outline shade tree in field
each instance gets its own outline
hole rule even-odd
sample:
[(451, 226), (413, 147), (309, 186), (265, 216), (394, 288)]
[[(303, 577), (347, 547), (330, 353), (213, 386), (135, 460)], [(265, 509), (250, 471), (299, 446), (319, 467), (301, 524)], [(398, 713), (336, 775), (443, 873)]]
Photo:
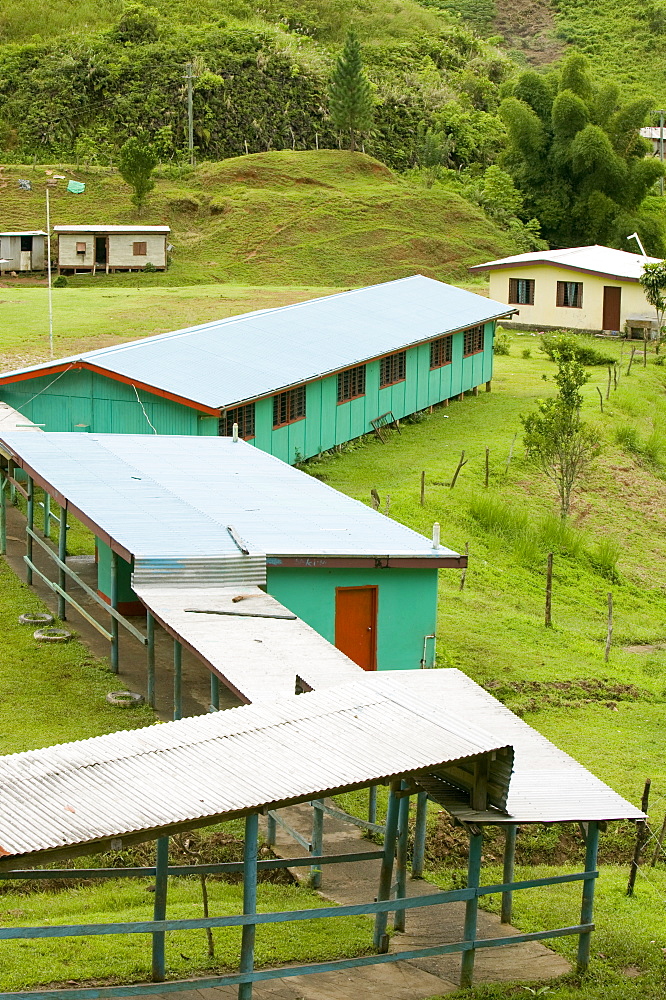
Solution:
[(372, 86), (364, 70), (360, 43), (354, 31), (350, 29), (342, 51), (337, 61), (329, 82), (329, 112), (335, 128), (341, 133), (348, 137), (349, 148), (352, 152), (356, 150), (358, 137), (369, 132), (373, 122), (374, 112), (374, 104)]
[(598, 84), (591, 78), (585, 58), (575, 53), (565, 61), (560, 74), (541, 75), (531, 70), (520, 75), (500, 107), (500, 115), (506, 126), (508, 143), (503, 165), (511, 173), (524, 198), (524, 218), (537, 217), (544, 237), (553, 246), (561, 247), (596, 243), (625, 248), (627, 235), (637, 229), (649, 251), (658, 257), (666, 253), (666, 246), (661, 224), (645, 212), (642, 204), (658, 177), (664, 174), (664, 165), (654, 158), (646, 156), (647, 144), (638, 131), (648, 120), (652, 102), (649, 98), (622, 103), (618, 86), (613, 83)]
[(658, 332), (657, 351), (665, 333), (664, 318), (666, 311), (666, 261), (645, 264), (639, 280), (648, 303), (655, 309), (657, 317), (657, 328)]
[(560, 510), (560, 516), (563, 520), (568, 516), (573, 492), (588, 471), (600, 448), (599, 438), (595, 430), (584, 422), (581, 417), (582, 398), (581, 389), (590, 378), (578, 359), (555, 354), (558, 369), (554, 379), (559, 389), (556, 397), (539, 401), (536, 410), (521, 419), (524, 431), (523, 441), (528, 455), (556, 487)]

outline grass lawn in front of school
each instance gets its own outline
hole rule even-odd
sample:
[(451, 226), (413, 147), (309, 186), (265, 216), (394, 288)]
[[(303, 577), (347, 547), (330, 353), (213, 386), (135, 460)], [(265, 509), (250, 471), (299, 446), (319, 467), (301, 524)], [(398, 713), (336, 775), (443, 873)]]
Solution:
[[(133, 275), (135, 282), (124, 287), (111, 287), (90, 279), (88, 287), (53, 288), (54, 357), (58, 358), (212, 321), (259, 309), (278, 307), (337, 292), (343, 289), (330, 287), (280, 286), (253, 287), (227, 284), (153, 287), (145, 285), (141, 275)], [(0, 370), (6, 370), (49, 360), (48, 287), (0, 287)]]
[[(32, 940), (24, 939), (0, 941), (0, 990), (27, 990), (44, 984), (125, 983), (150, 979), (151, 934), (130, 934)], [(153, 919), (154, 896), (150, 891), (151, 879), (106, 880), (91, 886), (47, 892), (0, 894), (0, 922), (4, 926), (26, 926), (91, 923), (133, 922)], [(311, 919), (258, 927), (256, 939), (256, 966), (278, 965), (284, 962), (312, 962), (354, 956), (371, 950), (373, 924), (370, 918), (356, 917)], [(225, 928), (214, 931), (215, 958), (208, 957), (206, 930), (174, 931), (166, 934), (166, 978), (188, 978), (192, 976), (237, 971), (240, 951), (241, 928)], [(258, 912), (317, 909), (333, 905), (315, 892), (300, 885), (259, 884)], [(201, 885), (198, 878), (183, 877), (169, 879), (167, 915), (169, 919), (192, 919), (202, 917)], [(236, 915), (243, 912), (243, 885), (208, 879), (210, 916)]]

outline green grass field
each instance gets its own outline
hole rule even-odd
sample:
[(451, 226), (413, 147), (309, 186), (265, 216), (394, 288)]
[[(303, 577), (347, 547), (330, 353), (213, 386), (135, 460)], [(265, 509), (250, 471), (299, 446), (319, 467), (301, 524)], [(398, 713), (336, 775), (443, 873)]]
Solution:
[[(299, 286), (340, 286), (371, 284), (421, 272), (440, 279), (466, 279), (468, 265), (516, 252), (512, 238), (494, 224), (476, 207), (446, 188), (428, 189), (412, 184), (365, 154), (334, 150), (269, 152), (200, 165), (196, 170), (164, 168), (141, 219), (147, 224), (168, 224), (172, 227), (173, 258), (167, 273), (76, 277), (75, 285), (141, 287), (197, 284), (292, 285), (297, 274)], [(136, 223), (140, 221), (130, 201), (131, 192), (117, 173), (104, 168), (76, 169), (60, 164), (52, 169), (86, 182), (86, 194), (73, 196), (62, 186), (51, 191), (51, 224)], [(8, 183), (2, 192), (3, 226), (9, 229), (45, 228), (44, 201), (45, 167), (10, 166), (2, 172)], [(19, 190), (18, 177), (30, 177), (33, 191)]]

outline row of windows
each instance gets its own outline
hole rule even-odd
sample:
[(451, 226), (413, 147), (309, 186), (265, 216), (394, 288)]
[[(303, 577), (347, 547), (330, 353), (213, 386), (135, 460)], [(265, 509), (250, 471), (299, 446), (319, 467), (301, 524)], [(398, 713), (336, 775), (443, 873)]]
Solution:
[[(273, 399), (273, 428), (277, 428), (306, 417), (306, 390), (304, 385), (275, 395)], [(234, 424), (238, 424), (238, 436), (247, 441), (255, 436), (255, 403), (250, 403), (226, 411), (219, 423), (219, 434), (232, 437)], [(366, 365), (360, 365), (339, 373), (337, 379), (337, 402), (342, 403), (364, 396), (366, 389)], [(406, 351), (400, 351), (380, 359), (380, 389), (404, 381), (406, 377)], [(452, 334), (430, 342), (430, 369), (434, 370), (452, 362)], [(464, 331), (463, 356), (468, 356), (484, 349), (484, 329), (482, 325)]]
[[(583, 288), (582, 282), (557, 281), (556, 298), (556, 305), (560, 307), (582, 308)], [(535, 294), (535, 279), (509, 278), (509, 304), (533, 305)]]

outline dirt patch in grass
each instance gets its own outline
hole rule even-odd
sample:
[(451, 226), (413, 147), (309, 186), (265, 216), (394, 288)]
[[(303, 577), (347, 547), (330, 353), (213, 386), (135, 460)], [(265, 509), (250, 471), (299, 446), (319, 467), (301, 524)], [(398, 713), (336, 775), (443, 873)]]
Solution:
[(595, 703), (601, 704), (612, 710), (616, 708), (619, 701), (639, 701), (649, 697), (649, 693), (632, 684), (623, 684), (608, 680), (593, 678), (583, 678), (571, 680), (537, 681), (516, 681), (494, 680), (486, 681), (485, 686), (500, 700), (511, 707), (513, 711), (520, 715), (526, 712), (535, 712), (543, 708), (570, 706)]
[(555, 37), (556, 24), (554, 11), (551, 3), (543, 0), (496, 0), (497, 13), (494, 23), (497, 30), (506, 40), (508, 46), (523, 55), (528, 62), (534, 65), (544, 65), (557, 60), (564, 53), (564, 47), (561, 41)]

